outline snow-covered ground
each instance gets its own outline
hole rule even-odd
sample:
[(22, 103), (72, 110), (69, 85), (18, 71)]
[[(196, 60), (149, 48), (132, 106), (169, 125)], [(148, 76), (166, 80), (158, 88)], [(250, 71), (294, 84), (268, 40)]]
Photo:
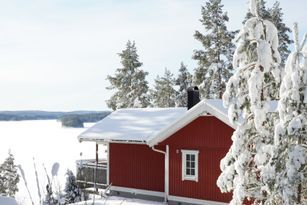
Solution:
[(17, 203), (15, 199), (7, 197), (1, 196), (0, 197), (0, 204), (3, 205), (17, 205)]
[[(51, 169), (53, 164), (57, 162), (60, 166), (59, 168), (58, 177), (54, 177), (54, 183), (57, 187), (64, 188), (65, 180), (65, 173), (68, 168), (75, 172), (75, 161), (80, 158), (80, 152), (82, 152), (82, 158), (86, 159), (95, 157), (95, 147), (94, 143), (78, 143), (77, 136), (86, 128), (62, 128), (61, 123), (54, 120), (44, 120), (40, 121), (22, 121), (0, 122), (0, 163), (2, 163), (8, 155), (9, 148), (16, 158), (15, 162), (17, 165), (21, 165), (24, 170), (30, 192), (35, 204), (39, 204), (39, 200), (34, 169), (33, 158), (34, 156), (39, 177), (39, 186), (44, 195), (47, 178), (42, 164), (44, 164), (49, 175), (51, 176)], [(19, 191), (15, 197), (20, 205), (26, 205), (31, 204), (31, 202), (23, 180), (22, 178), (19, 183)], [(100, 146), (100, 151), (101, 149), (100, 157), (105, 157), (104, 147)]]
[(93, 201), (94, 200), (83, 202), (76, 203), (73, 205), (164, 205), (166, 204), (161, 202), (145, 201), (147, 200), (134, 199), (118, 197), (111, 196), (113, 197), (108, 197), (107, 199), (103, 199), (95, 200), (94, 204)]

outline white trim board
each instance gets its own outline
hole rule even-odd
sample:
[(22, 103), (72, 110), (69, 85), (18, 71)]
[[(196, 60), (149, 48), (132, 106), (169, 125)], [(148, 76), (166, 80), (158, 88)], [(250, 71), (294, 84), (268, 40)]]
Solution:
[(193, 198), (182, 197), (178, 196), (169, 195), (168, 198), (169, 201), (176, 201), (181, 202), (194, 204), (207, 205), (228, 205), (228, 203), (218, 202), (206, 200), (202, 200)]
[(153, 196), (160, 197), (164, 198), (165, 197), (165, 193), (164, 192), (152, 191), (140, 189), (124, 187), (116, 186), (111, 186), (110, 190), (115, 191), (125, 192), (129, 193), (133, 193), (137, 194)]
[[(118, 191), (123, 192), (132, 193), (144, 195), (153, 196), (164, 198), (165, 196), (165, 192), (151, 191), (140, 189), (131, 188), (125, 187), (115, 186), (111, 186), (110, 190), (114, 191)], [(170, 195), (168, 196), (168, 200), (173, 201), (183, 202), (188, 203), (204, 205), (226, 205), (229, 203), (217, 202), (208, 200), (204, 200), (192, 198), (183, 197)]]

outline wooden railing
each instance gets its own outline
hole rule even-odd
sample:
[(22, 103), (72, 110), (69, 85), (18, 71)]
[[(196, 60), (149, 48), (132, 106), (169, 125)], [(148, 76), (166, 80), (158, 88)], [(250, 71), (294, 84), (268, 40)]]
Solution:
[(87, 160), (79, 160), (76, 162), (77, 172), (77, 182), (80, 188), (84, 189), (89, 188), (104, 188), (108, 186), (107, 181), (107, 174), (108, 168), (107, 160), (99, 160), (97, 164), (94, 159), (89, 159)]

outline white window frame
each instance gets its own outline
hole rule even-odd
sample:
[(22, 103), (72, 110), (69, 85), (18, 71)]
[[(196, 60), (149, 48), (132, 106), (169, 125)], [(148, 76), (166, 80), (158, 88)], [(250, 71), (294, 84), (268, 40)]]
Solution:
[[(198, 150), (181, 150), (182, 156), (182, 181), (187, 180), (191, 181), (195, 181), (198, 182), (198, 166), (199, 162), (198, 158), (199, 152)], [(194, 155), (195, 157), (195, 175), (187, 175), (186, 172), (186, 156), (187, 154)]]

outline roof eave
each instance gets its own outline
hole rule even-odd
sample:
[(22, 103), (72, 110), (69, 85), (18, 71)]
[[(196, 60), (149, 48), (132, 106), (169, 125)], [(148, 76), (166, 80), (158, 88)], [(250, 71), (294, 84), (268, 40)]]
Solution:
[(136, 140), (116, 140), (112, 139), (108, 140), (99, 138), (92, 138), (86, 137), (88, 138), (80, 137), (79, 135), (78, 139), (80, 143), (83, 142), (94, 142), (100, 144), (114, 143), (131, 144), (146, 144), (146, 141)]

